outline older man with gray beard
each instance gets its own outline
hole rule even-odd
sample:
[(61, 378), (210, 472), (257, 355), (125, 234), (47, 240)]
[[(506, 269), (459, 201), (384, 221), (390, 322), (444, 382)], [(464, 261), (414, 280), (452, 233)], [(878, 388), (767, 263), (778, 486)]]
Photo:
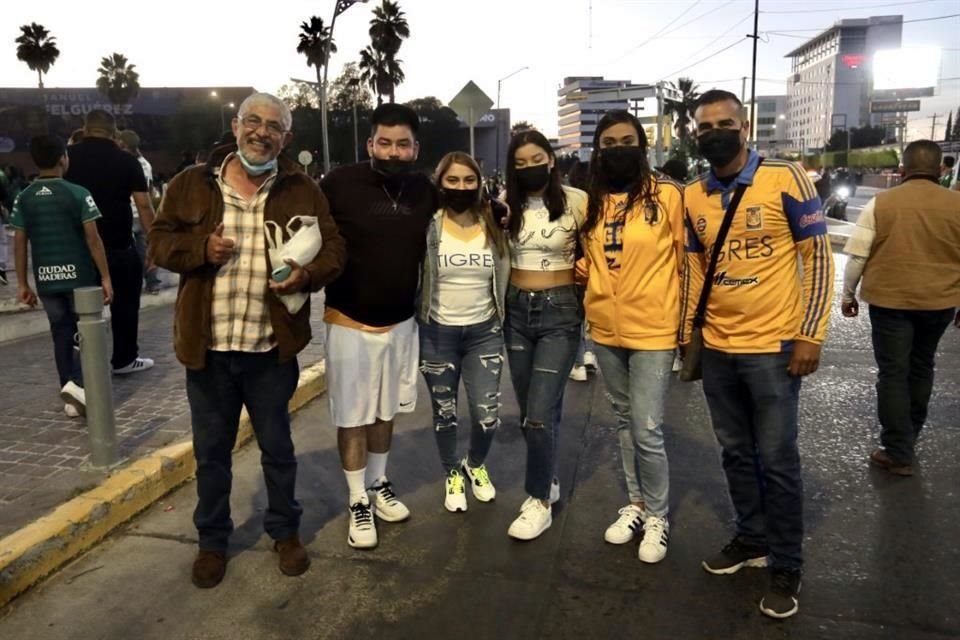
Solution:
[[(295, 314), (288, 311), (279, 295), (318, 290), (341, 274), (346, 252), (322, 191), (296, 164), (279, 154), (291, 140), (292, 116), (287, 106), (274, 96), (258, 92), (244, 100), (231, 124), (237, 143), (214, 149), (208, 162), (184, 170), (171, 181), (148, 241), (156, 264), (182, 275), (175, 316), (175, 351), (187, 370), (187, 393), (191, 411), (198, 497), (194, 520), (199, 536), (199, 551), (193, 566), (192, 581), (200, 589), (219, 585), (226, 571), (228, 539), (234, 527), (230, 517), (231, 459), (242, 407), (246, 406), (260, 447), (268, 499), (264, 529), (274, 539), (281, 572), (290, 576), (303, 574), (311, 564), (298, 534), (301, 508), (294, 495), (297, 464), (291, 435), (288, 402), (296, 388), (299, 371), (296, 356), (311, 340), (309, 299)], [(271, 273), (284, 265), (271, 264), (266, 249), (264, 222), (274, 222), (283, 230), (294, 216), (315, 216), (324, 242), (321, 251), (310, 263), (301, 265), (288, 261), (290, 274), (280, 282), (271, 280)]]

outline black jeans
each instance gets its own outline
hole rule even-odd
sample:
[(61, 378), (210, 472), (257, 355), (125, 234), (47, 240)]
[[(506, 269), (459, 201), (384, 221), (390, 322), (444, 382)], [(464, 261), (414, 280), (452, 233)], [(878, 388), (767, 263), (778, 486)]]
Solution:
[(802, 568), (803, 514), (803, 488), (798, 443), (798, 405), (802, 378), (790, 376), (787, 370), (792, 353), (766, 354), (729, 354), (709, 349), (703, 349), (703, 387), (716, 436), (722, 448), (722, 462), (736, 516), (737, 535), (751, 544), (769, 547), (773, 567), (793, 570)]
[(232, 484), (232, 452), (237, 436), (241, 409), (246, 405), (261, 453), (261, 462), (266, 484), (268, 504), (264, 525), (267, 533), (275, 540), (282, 540), (298, 533), (302, 509), (295, 497), (297, 463), (291, 435), (288, 404), (298, 384), (299, 370), (296, 359), (282, 364), (278, 362), (277, 350), (266, 353), (208, 352), (206, 366), (203, 370), (187, 370), (187, 394), (190, 406), (197, 481), (198, 503), (194, 513), (194, 522), (198, 531), (200, 549), (225, 552), (233, 526), (230, 514), (230, 496)]
[(79, 353), (75, 351), (75, 336), (77, 332), (77, 317), (75, 311), (72, 291), (63, 293), (43, 294), (39, 296), (49, 321), (51, 333), (54, 345), (54, 356), (59, 378), (59, 383), (62, 388), (70, 380), (82, 387), (82, 379)]
[(126, 249), (120, 250), (111, 250), (106, 253), (107, 260), (114, 291), (114, 297), (111, 307), (111, 325), (113, 341), (113, 351), (111, 363), (115, 370), (131, 364), (139, 355), (138, 342), (138, 327), (143, 275), (143, 264), (133, 244)]
[(580, 344), (584, 313), (579, 291), (573, 284), (534, 292), (522, 290), (510, 284), (507, 294), (507, 321), (503, 327), (512, 382), (520, 409), (522, 427), (527, 446), (525, 489), (528, 495), (541, 500), (548, 500), (552, 480), (557, 472), (557, 452), (564, 390)]
[(879, 369), (877, 382), (878, 414), (881, 427), (881, 443), (891, 458), (902, 465), (912, 463), (916, 439), (924, 425), (934, 380), (934, 358), (939, 341), (953, 318), (954, 309), (932, 311), (891, 309), (870, 305), (869, 310), (872, 328), (872, 339), (875, 358)]

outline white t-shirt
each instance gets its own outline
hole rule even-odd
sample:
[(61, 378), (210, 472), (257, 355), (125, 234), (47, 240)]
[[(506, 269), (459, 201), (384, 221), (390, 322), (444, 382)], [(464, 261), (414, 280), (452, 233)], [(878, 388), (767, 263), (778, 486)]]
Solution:
[[(138, 155), (137, 158), (141, 166), (147, 185), (147, 191), (148, 195), (152, 193), (153, 176), (152, 167), (148, 160), (143, 155)], [(139, 221), (139, 213), (134, 200), (131, 196), (131, 206), (135, 231), (140, 231), (142, 228)]]
[(530, 271), (562, 271), (574, 268), (576, 248), (576, 237), (585, 219), (587, 198), (586, 194), (582, 191), (568, 187), (564, 187), (567, 202), (564, 214), (552, 222), (549, 213), (542, 198), (528, 198), (523, 215), (523, 221), (517, 240), (510, 240), (511, 252), (511, 264), (513, 268)]
[(481, 224), (464, 230), (444, 216), (439, 243), (437, 280), (431, 306), (431, 320), (446, 326), (466, 326), (485, 322), (496, 314), (496, 305), (493, 296), (493, 282), (495, 266), (493, 251)]

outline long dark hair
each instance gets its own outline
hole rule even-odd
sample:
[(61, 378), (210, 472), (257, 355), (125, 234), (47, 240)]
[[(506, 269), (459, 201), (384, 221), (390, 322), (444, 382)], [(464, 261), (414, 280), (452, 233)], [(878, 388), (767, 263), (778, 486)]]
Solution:
[(609, 193), (606, 180), (600, 160), (600, 142), (603, 131), (617, 124), (626, 123), (634, 127), (637, 133), (638, 143), (642, 152), (640, 172), (633, 184), (629, 185), (627, 202), (624, 211), (628, 212), (641, 200), (645, 206), (656, 207), (655, 197), (656, 193), (651, 169), (646, 154), (648, 146), (645, 131), (638, 119), (626, 110), (613, 110), (607, 112), (598, 123), (594, 136), (589, 171), (589, 179), (587, 184), (588, 202), (586, 218), (581, 231), (584, 235), (601, 223), (606, 197)]
[(554, 221), (562, 216), (566, 209), (566, 199), (561, 182), (561, 173), (552, 146), (543, 134), (535, 130), (525, 130), (513, 136), (507, 151), (506, 172), (506, 200), (511, 212), (508, 229), (510, 237), (516, 240), (522, 227), (527, 194), (520, 187), (515, 166), (515, 153), (522, 146), (532, 144), (541, 148), (554, 163), (543, 198), (545, 205), (549, 212), (549, 220)]

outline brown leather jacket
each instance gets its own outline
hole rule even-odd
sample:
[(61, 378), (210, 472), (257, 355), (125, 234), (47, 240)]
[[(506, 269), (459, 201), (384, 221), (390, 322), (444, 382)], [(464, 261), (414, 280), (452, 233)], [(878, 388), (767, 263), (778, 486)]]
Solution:
[[(217, 267), (206, 262), (206, 242), (223, 218), (223, 197), (214, 173), (235, 145), (215, 149), (208, 163), (191, 167), (178, 174), (169, 184), (149, 236), (150, 254), (157, 265), (181, 275), (175, 309), (174, 342), (177, 359), (189, 369), (203, 369), (206, 364), (206, 353), (211, 340), (211, 302)], [(346, 260), (345, 245), (329, 212), (328, 202), (317, 184), (300, 170), (298, 165), (281, 155), (278, 162), (278, 175), (269, 193), (265, 206), (264, 219), (277, 222), (284, 230), (289, 219), (298, 215), (317, 216), (323, 239), (322, 250), (312, 262), (304, 266), (310, 276), (309, 291), (316, 292), (340, 275)], [(309, 300), (294, 316), (288, 312), (277, 296), (267, 290), (265, 294), (281, 362), (290, 360), (308, 344), (311, 338)]]

